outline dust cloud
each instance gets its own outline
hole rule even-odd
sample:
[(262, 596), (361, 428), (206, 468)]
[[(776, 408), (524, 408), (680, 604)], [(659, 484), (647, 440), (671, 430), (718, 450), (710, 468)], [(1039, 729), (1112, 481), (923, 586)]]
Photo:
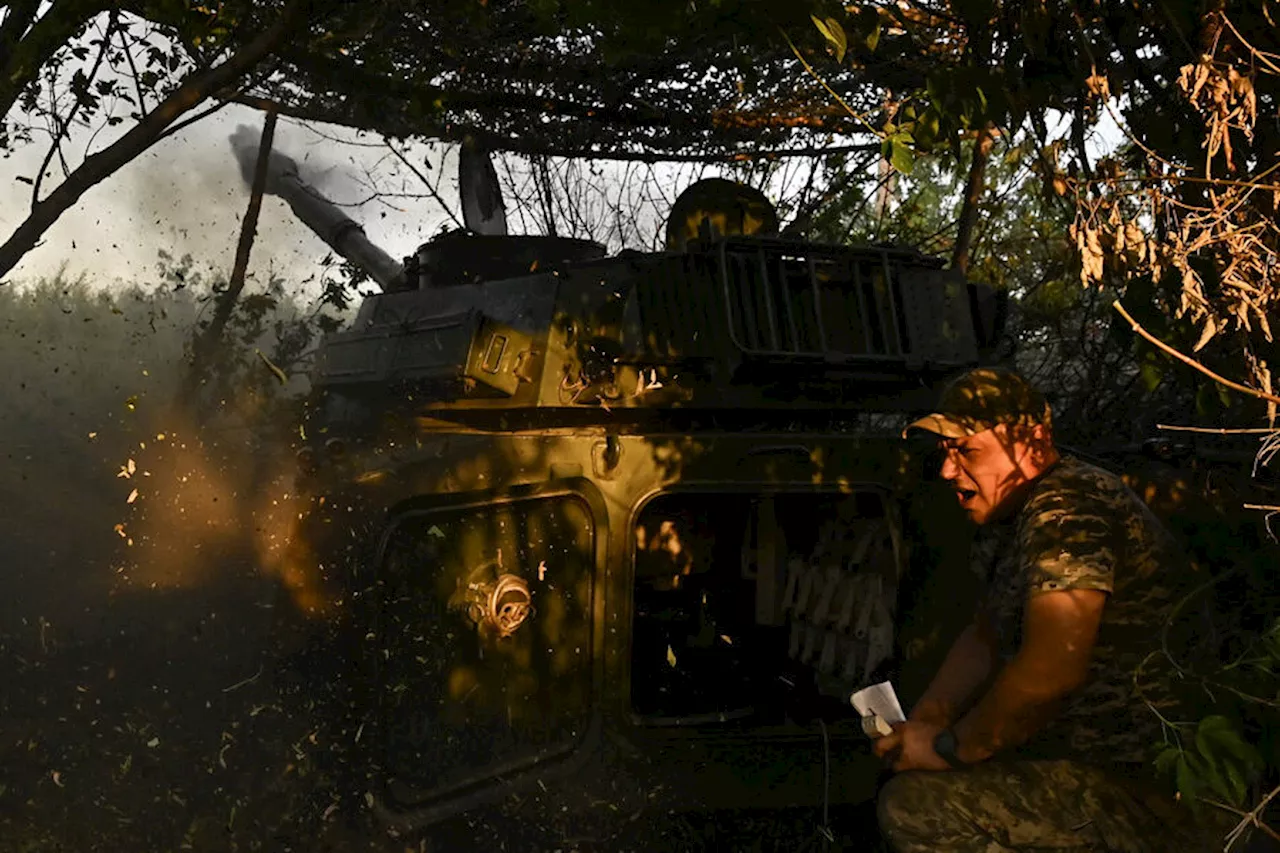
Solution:
[[(124, 630), (140, 631), (145, 620), (132, 611), (151, 595), (169, 628), (210, 618), (203, 597), (233, 594), (240, 620), (268, 612), (259, 581), (282, 536), (278, 521), (292, 473), (292, 452), (272, 457), (260, 440), (263, 429), (284, 434), (288, 425), (265, 425), (257, 396), (246, 393), (218, 402), (219, 423), (193, 423), (174, 406), (196, 323), (209, 315), (209, 285), (229, 273), (249, 193), (229, 138), (238, 125), (258, 134), (262, 118), (251, 110), (231, 106), (163, 141), (93, 190), (61, 219), (0, 288), (1, 393), (0, 434), (6, 464), (0, 472), (0, 546), (7, 551), (2, 575), (10, 594), (0, 601), (0, 636), (85, 643)], [(263, 201), (245, 295), (262, 294), (273, 280), (281, 283), (282, 315), (309, 311), (328, 246), (294, 218), (286, 203), (270, 196)], [(334, 128), (304, 128), (283, 119), (276, 128), (275, 148), (293, 157), (305, 179), (338, 202), (361, 200), (387, 177), (378, 164), (386, 153)], [(350, 210), (393, 255), (410, 251), (441, 215), (425, 206), (375, 204)], [(44, 151), (31, 144), (0, 163), (0, 184), (23, 189)], [(0, 234), (16, 226), (26, 209), (23, 203), (0, 207)], [(226, 572), (240, 570), (249, 581), (232, 584)]]
[[(85, 274), (93, 287), (126, 286), (152, 276), (160, 251), (178, 257), (188, 253), (198, 261), (229, 271), (249, 193), (228, 140), (239, 124), (261, 130), (261, 113), (231, 105), (161, 142), (89, 192), (48, 231), (43, 241), (5, 278), (10, 281), (32, 281), (64, 271), (74, 278)], [(306, 179), (362, 222), (369, 237), (396, 258), (409, 253), (447, 218), (437, 201), (411, 193), (382, 201), (372, 199), (375, 190), (401, 192), (405, 187), (398, 163), (383, 147), (336, 127), (304, 126), (282, 119), (275, 133), (275, 148), (296, 159)], [(268, 197), (263, 204), (249, 274), (263, 278), (269, 271), (298, 282), (312, 277), (329, 247), (294, 219), (284, 202)], [(7, 200), (0, 207), (0, 240), (7, 236), (22, 220), (30, 200), (30, 181), (45, 152), (42, 146), (28, 144), (0, 162), (0, 184)], [(428, 159), (438, 164), (441, 150), (429, 146), (408, 147), (420, 166)], [(448, 180), (442, 188), (445, 203), (453, 203), (456, 188)], [(89, 139), (73, 139), (68, 150), (78, 154)], [(43, 194), (55, 187), (59, 173), (47, 176)]]
[[(210, 312), (210, 287), (228, 274), (248, 194), (227, 138), (238, 123), (260, 124), (253, 114), (210, 118), (171, 138), (89, 193), (0, 286), (0, 562), (0, 675), (7, 687), (0, 696), (0, 834), (16, 849), (260, 849), (261, 838), (299, 837), (293, 849), (318, 849), (309, 840), (333, 830), (345, 812), (325, 792), (333, 790), (332, 750), (339, 739), (308, 715), (323, 691), (280, 680), (288, 670), (272, 640), (281, 607), (307, 597), (306, 575), (282, 562), (289, 534), (294, 392), (307, 386), (302, 378), (281, 387), (253, 352), (271, 350), (273, 321), (295, 322), (311, 311), (319, 260), (330, 251), (276, 199), (264, 199), (245, 295), (276, 300), (258, 334), (249, 320), (236, 319), (235, 356), (199, 406), (176, 405), (188, 373), (192, 334)], [(336, 199), (359, 196), (364, 157), (282, 121), (276, 142)], [(27, 149), (0, 163), (0, 185), (19, 189), (0, 210), (0, 230), (6, 237), (25, 212), (24, 183), (40, 153)], [(394, 251), (410, 251), (432, 214), (402, 212), (401, 219), (372, 217), (370, 234)]]

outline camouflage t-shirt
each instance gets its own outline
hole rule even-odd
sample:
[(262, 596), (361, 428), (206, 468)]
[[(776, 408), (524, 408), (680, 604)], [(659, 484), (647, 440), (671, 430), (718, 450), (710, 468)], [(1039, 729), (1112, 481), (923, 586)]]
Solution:
[[(1091, 589), (1108, 593), (1087, 682), (1068, 698), (1054, 721), (1016, 753), (1026, 757), (1067, 758), (1106, 764), (1148, 762), (1151, 746), (1160, 740), (1159, 720), (1145, 703), (1167, 709), (1171, 700), (1151, 682), (1161, 668), (1162, 658), (1144, 659), (1159, 648), (1160, 631), (1174, 597), (1164, 580), (1177, 573), (1179, 558), (1166, 531), (1150, 511), (1118, 476), (1066, 455), (1032, 486), (1021, 508), (1008, 519), (981, 527), (974, 545), (973, 564), (985, 582), (983, 601), (996, 629), (1001, 661), (1010, 660), (1020, 647), (1025, 604), (1031, 596), (1060, 590)], [(1141, 695), (1134, 689), (1134, 672), (1142, 664)]]

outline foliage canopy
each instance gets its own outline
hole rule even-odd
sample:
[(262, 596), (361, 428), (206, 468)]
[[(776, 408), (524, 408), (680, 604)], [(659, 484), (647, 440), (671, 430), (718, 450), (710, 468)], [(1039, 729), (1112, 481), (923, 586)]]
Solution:
[[(1269, 2), (1179, 2), (1132, 4), (1103, 0), (1030, 4), (997, 0), (903, 1), (855, 6), (848, 20), (859, 29), (866, 15), (878, 15), (885, 28), (917, 43), (915, 84), (888, 88), (880, 127), (889, 157), (908, 147), (917, 152), (947, 149), (958, 155), (963, 137), (987, 134), (1014, 141), (1028, 134), (1039, 147), (1033, 162), (1045, 194), (1074, 210), (1073, 237), (1083, 285), (1130, 285), (1153, 315), (1189, 320), (1199, 332), (1174, 342), (1198, 350), (1221, 336), (1229, 373), (1250, 375), (1259, 391), (1274, 398), (1270, 366), (1277, 354), (1270, 321), (1280, 295), (1273, 280), (1280, 236), (1275, 214), (1280, 201), (1280, 126), (1259, 116), (1275, 116), (1280, 96), (1280, 34)], [(834, 18), (817, 27), (838, 59), (851, 41)], [(1099, 157), (1089, 144), (1095, 134), (1108, 127), (1126, 139), (1115, 152)], [(885, 80), (866, 66), (872, 80)]]

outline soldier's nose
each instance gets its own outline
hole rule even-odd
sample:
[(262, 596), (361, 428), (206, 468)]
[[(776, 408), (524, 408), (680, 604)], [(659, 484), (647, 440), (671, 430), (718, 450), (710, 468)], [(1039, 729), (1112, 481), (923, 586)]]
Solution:
[(951, 481), (957, 479), (960, 475), (960, 470), (951, 453), (947, 453), (944, 457), (940, 469), (940, 476), (945, 480)]

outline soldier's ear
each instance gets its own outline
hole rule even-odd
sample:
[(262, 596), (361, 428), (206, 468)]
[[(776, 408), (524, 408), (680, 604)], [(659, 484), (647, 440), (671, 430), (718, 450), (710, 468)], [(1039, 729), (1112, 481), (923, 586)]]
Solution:
[(1054, 448), (1051, 428), (1043, 424), (1037, 424), (1030, 431), (1028, 445), (1030, 449), (1030, 457), (1035, 468), (1042, 470), (1047, 468), (1053, 461), (1053, 452)]
[(1042, 424), (1031, 424), (1023, 422), (1009, 424), (997, 424), (994, 430), (998, 433), (1003, 433), (1007, 441), (1033, 445), (1039, 444), (1049, 437)]

